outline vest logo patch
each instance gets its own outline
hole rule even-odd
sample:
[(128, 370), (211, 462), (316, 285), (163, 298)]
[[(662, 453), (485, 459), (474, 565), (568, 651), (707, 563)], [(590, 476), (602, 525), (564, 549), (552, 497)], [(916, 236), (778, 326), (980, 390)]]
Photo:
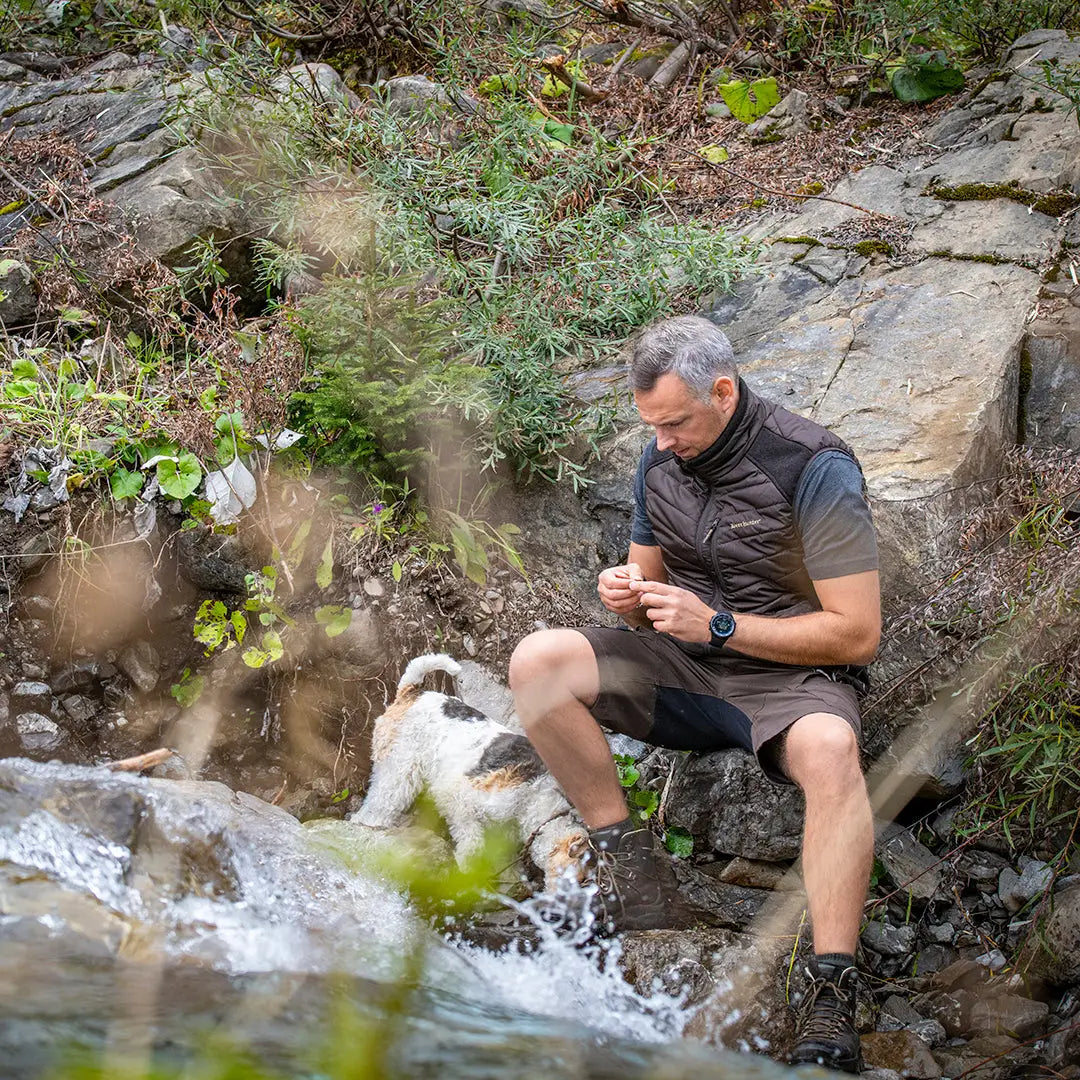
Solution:
[(738, 529), (755, 525), (761, 522), (760, 518), (750, 520), (731, 524), (729, 527), (732, 529)]

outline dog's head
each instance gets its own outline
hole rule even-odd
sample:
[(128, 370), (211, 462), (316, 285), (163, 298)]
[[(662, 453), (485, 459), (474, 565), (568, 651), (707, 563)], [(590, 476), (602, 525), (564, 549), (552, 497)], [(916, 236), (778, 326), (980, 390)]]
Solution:
[(588, 845), (587, 835), (584, 829), (575, 826), (572, 830), (557, 839), (552, 847), (545, 870), (545, 886), (549, 891), (553, 889), (556, 882), (568, 872), (579, 884), (583, 883), (585, 876), (584, 856)]

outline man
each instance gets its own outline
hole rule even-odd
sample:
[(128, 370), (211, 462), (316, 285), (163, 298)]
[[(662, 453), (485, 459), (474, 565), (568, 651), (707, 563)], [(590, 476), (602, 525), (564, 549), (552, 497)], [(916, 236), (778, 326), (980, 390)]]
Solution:
[(521, 641), (510, 663), (510, 681), (526, 733), (586, 822), (607, 912), (619, 929), (662, 925), (670, 902), (649, 832), (631, 823), (602, 726), (680, 751), (741, 747), (753, 752), (769, 778), (801, 787), (806, 801), (803, 862), (816, 957), (792, 1063), (819, 1062), (854, 1073), (859, 1067), (859, 1041), (854, 1025), (857, 978), (854, 955), (873, 854), (872, 817), (858, 754), (859, 715), (856, 692), (880, 639), (880, 611), (876, 545), (860, 469), (848, 446), (825, 429), (755, 396), (740, 380), (728, 338), (706, 318), (680, 316), (646, 329), (633, 344), (628, 373), (638, 412), (656, 434), (640, 460), (628, 562), (599, 574), (599, 598), (628, 628), (549, 629)]

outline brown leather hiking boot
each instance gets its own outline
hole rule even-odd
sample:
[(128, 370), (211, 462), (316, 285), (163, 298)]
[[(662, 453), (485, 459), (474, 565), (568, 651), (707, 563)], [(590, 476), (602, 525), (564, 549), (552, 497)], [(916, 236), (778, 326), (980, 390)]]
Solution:
[(676, 891), (677, 885), (671, 868), (655, 851), (653, 836), (647, 827), (634, 825), (628, 818), (614, 825), (590, 831), (588, 847), (583, 862), (587, 878), (596, 883), (597, 891), (592, 903), (595, 920), (594, 933), (612, 934), (626, 930), (656, 929), (690, 925), (695, 921)]
[(858, 1073), (861, 1069), (860, 1039), (855, 1027), (855, 1015), (859, 982), (857, 968), (818, 960), (807, 968), (809, 982), (800, 1008), (796, 1044), (789, 1058), (789, 1065), (814, 1064), (851, 1073)]

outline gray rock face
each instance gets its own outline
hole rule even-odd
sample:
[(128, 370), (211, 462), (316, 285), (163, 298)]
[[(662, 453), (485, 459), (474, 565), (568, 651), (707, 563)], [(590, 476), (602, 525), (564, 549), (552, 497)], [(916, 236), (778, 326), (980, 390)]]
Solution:
[[(238, 274), (246, 259), (246, 231), (236, 202), (229, 199), (205, 158), (193, 147), (177, 152), (177, 137), (164, 125), (176, 99), (206, 91), (205, 83), (181, 73), (158, 71), (118, 52), (106, 57), (81, 74), (68, 78), (45, 78), (20, 68), (0, 82), (0, 131), (14, 130), (17, 137), (56, 132), (74, 142), (93, 162), (88, 175), (93, 189), (121, 207), (144, 253), (171, 266), (180, 265), (194, 240), (211, 236), (225, 244), (227, 269)], [(0, 228), (0, 243), (23, 222), (13, 220), (19, 215), (8, 215)], [(25, 317), (29, 298), (24, 289), (4, 303), (18, 302)], [(6, 307), (0, 316), (7, 323)]]
[(710, 851), (764, 861), (779, 861), (795, 858), (801, 849), (802, 823), (802, 796), (795, 788), (781, 788), (767, 780), (751, 755), (733, 749), (691, 757), (677, 770), (671, 787), (667, 809), (667, 821), (688, 829)]
[(31, 272), (24, 264), (15, 260), (0, 260), (0, 308), (0, 324), (12, 328), (20, 326), (31, 321), (37, 309), (37, 296), (33, 286)]
[[(767, 221), (752, 233), (766, 244), (758, 277), (742, 281), (733, 294), (715, 299), (708, 314), (728, 332), (750, 387), (828, 426), (854, 446), (864, 467), (878, 526), (885, 596), (913, 595), (938, 578), (955, 549), (955, 523), (968, 505), (982, 497), (977, 482), (998, 474), (1003, 449), (1016, 441), (1022, 354), (1028, 332), (1026, 321), (1040, 292), (1039, 273), (1059, 256), (1068, 226), (1053, 215), (1054, 203), (1029, 210), (1032, 195), (1073, 186), (1080, 177), (1080, 129), (1065, 103), (1014, 70), (1034, 58), (1070, 62), (1080, 56), (1080, 45), (1057, 33), (1039, 45), (1018, 47), (1009, 55), (1009, 75), (987, 86), (965, 109), (946, 114), (944, 128), (928, 141), (949, 152), (931, 151), (893, 167), (873, 166), (844, 179), (832, 193), (836, 198), (890, 217), (882, 228), (855, 207), (815, 201), (793, 218)], [(607, 523), (628, 517), (633, 463), (627, 445), (641, 446), (648, 438), (630, 410), (624, 410), (625, 429), (591, 472), (600, 487), (621, 480), (624, 489), (601, 507), (589, 505), (589, 496), (561, 502), (555, 514), (540, 506), (526, 510), (527, 531), (550, 560), (588, 598), (595, 587), (595, 570), (625, 556), (625, 534)], [(971, 192), (949, 190), (975, 181), (1000, 186), (1015, 180), (1020, 188)], [(884, 253), (863, 242), (877, 239), (889, 245)], [(589, 372), (575, 376), (584, 386)]]
[(862, 944), (881, 954), (888, 956), (910, 956), (916, 940), (916, 932), (914, 926), (908, 925), (895, 926), (874, 921), (867, 924), (861, 935)]

